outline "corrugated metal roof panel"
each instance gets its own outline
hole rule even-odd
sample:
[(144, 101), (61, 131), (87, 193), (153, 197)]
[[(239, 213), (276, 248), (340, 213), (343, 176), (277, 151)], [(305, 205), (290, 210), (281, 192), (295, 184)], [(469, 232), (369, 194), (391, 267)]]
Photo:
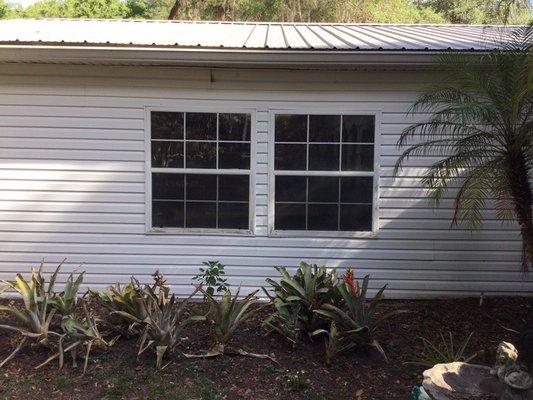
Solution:
[(502, 43), (509, 41), (509, 35), (516, 27), (469, 25), (409, 25), (375, 24), (259, 23), (231, 22), (158, 21), (116, 20), (31, 19), (30, 19), (24, 20), (0, 20), (0, 43), (93, 45), (198, 47), (235, 49), (240, 48), (265, 49), (328, 50), (354, 51), (359, 50), (443, 50), (449, 48), (459, 50), (486, 50), (501, 47)]

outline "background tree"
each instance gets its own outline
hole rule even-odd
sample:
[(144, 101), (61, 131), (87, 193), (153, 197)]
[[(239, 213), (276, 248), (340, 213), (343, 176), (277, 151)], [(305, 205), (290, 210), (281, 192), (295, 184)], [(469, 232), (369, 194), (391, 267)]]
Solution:
[(514, 33), (512, 42), (502, 51), (494, 51), (482, 56), (464, 55), (460, 53), (449, 53), (442, 57), (442, 67), (447, 72), (448, 80), (425, 91), (414, 104), (411, 111), (432, 114), (427, 120), (410, 126), (404, 130), (398, 143), (399, 147), (409, 145), (397, 161), (395, 175), (407, 159), (414, 156), (439, 156), (444, 158), (428, 168), (422, 180), (433, 198), (438, 202), (451, 185), (459, 185), (454, 206), (453, 224), (469, 222), (476, 228), (482, 223), (482, 212), (488, 199), (494, 200), (498, 218), (503, 220), (514, 219), (519, 223), (522, 240), (522, 270), (526, 272), (533, 267), (533, 226), (532, 215), (533, 197), (531, 187), (533, 167), (533, 66), (532, 61), (533, 27), (519, 29)]

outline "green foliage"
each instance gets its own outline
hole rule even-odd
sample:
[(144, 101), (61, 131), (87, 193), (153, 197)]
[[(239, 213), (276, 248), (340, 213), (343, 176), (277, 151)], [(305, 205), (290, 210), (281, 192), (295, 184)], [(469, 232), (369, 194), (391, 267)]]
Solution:
[(355, 348), (358, 342), (353, 340), (352, 335), (341, 332), (337, 329), (336, 323), (332, 321), (328, 330), (322, 329), (313, 332), (313, 336), (322, 335), (326, 335), (325, 348), (326, 363), (329, 364), (338, 356), (347, 353)]
[(15, 16), (19, 17), (28, 18), (57, 17), (68, 18), (123, 18), (128, 12), (127, 4), (120, 0), (41, 0), (23, 9), (15, 10)]
[(469, 362), (477, 356), (477, 353), (469, 355), (465, 354), (473, 333), (470, 333), (463, 341), (456, 345), (457, 342), (454, 338), (452, 332), (449, 332), (446, 338), (441, 332), (439, 342), (433, 342), (423, 337), (421, 338), (423, 349), (417, 358), (408, 363), (430, 368), (437, 364), (444, 363), (448, 363), (460, 361), (463, 362)]
[(429, 118), (411, 125), (403, 131), (398, 142), (399, 147), (408, 147), (398, 159), (395, 170), (396, 175), (404, 163), (411, 157), (427, 156), (440, 157), (440, 160), (427, 169), (422, 181), (437, 204), (451, 186), (460, 186), (455, 195), (453, 225), (467, 221), (474, 227), (480, 227), (482, 220), (482, 213), (489, 198), (495, 200), (496, 216), (502, 220), (517, 220), (521, 228), (523, 243), (522, 269), (525, 273), (529, 266), (533, 267), (533, 224), (532, 217), (533, 195), (531, 185), (533, 173), (533, 71), (532, 63), (533, 27), (516, 30), (511, 41), (503, 51), (494, 51), (475, 57), (460, 53), (448, 53), (441, 56), (441, 68), (447, 73), (441, 84), (430, 87), (419, 97), (410, 110), (412, 114), (419, 113), (430, 114)]
[[(375, 333), (378, 327), (391, 317), (402, 311), (394, 311), (377, 316), (376, 312), (382, 300), (386, 286), (382, 287), (376, 294), (370, 302), (366, 302), (369, 279), (368, 275), (363, 278), (361, 286), (354, 278), (352, 270), (348, 269), (344, 276), (344, 282), (336, 287), (342, 299), (341, 305), (323, 304), (321, 308), (313, 312), (335, 323), (335, 327), (328, 332), (323, 330), (316, 330), (312, 335), (327, 334), (326, 347), (326, 354), (330, 361), (336, 355), (348, 351), (357, 345), (370, 345), (380, 352), (386, 360), (385, 353), (379, 343), (375, 338)], [(333, 339), (334, 343), (330, 343)]]
[[(186, 20), (232, 20), (255, 21), (386, 23), (484, 23), (491, 24), (504, 22), (515, 23), (526, 23), (531, 20), (531, 8), (527, 0), (354, 0), (278, 0), (180, 0), (175, 19)], [(4, 0), (0, 0), (0, 18), (21, 18), (55, 17), (72, 18), (116, 18), (167, 19), (176, 0), (41, 0), (34, 4), (26, 7), (16, 7)]]
[(79, 294), (79, 288), (83, 281), (84, 273), (81, 273), (75, 280), (72, 272), (69, 276), (65, 284), (65, 290), (59, 293), (53, 292), (53, 282), (55, 281), (61, 265), (58, 266), (51, 279), (50, 284), (52, 288), (49, 289), (50, 296), (50, 305), (57, 310), (60, 315), (65, 316), (69, 316), (74, 315), (78, 304)]
[(452, 23), (488, 24), (501, 23), (526, 24), (532, 19), (530, 2), (527, 0), (423, 0), (418, 2), (419, 5), (428, 7), (444, 17), (447, 20)]
[[(56, 269), (47, 282), (42, 272), (42, 263), (38, 270), (32, 270), (29, 280), (25, 280), (21, 274), (17, 274), (15, 281), (2, 281), (7, 288), (17, 291), (23, 301), (23, 307), (7, 306), (0, 305), (0, 311), (8, 312), (14, 316), (18, 324), (12, 325), (4, 324), (0, 325), (0, 329), (16, 332), (22, 336), (22, 340), (12, 353), (1, 363), (0, 367), (13, 358), (20, 350), (26, 341), (30, 339), (49, 348), (55, 353), (36, 368), (42, 367), (57, 358), (59, 362), (59, 368), (63, 367), (65, 354), (69, 352), (75, 365), (78, 351), (85, 347), (84, 366), (84, 374), (86, 370), (92, 346), (109, 347), (114, 341), (107, 342), (100, 333), (97, 326), (97, 320), (89, 314), (83, 299), (79, 300), (78, 293), (79, 287), (83, 280), (83, 273), (76, 278), (71, 273), (67, 281), (63, 292), (55, 292), (54, 287), (61, 264)], [(83, 302), (84, 317), (80, 319), (75, 313), (79, 301)], [(58, 317), (60, 323), (54, 323), (54, 316)]]
[(218, 261), (207, 261), (202, 263), (206, 268), (199, 268), (200, 273), (193, 277), (197, 282), (207, 288), (205, 291), (212, 295), (216, 292), (219, 293), (228, 290), (228, 286), (226, 278), (221, 277), (226, 274), (224, 270), (225, 266)]
[[(91, 297), (110, 312), (104, 317), (108, 325), (115, 331), (126, 337), (135, 336), (140, 335), (142, 328), (142, 322), (147, 318), (147, 313), (144, 300), (147, 294), (136, 279), (132, 276), (130, 284), (123, 286), (119, 284), (109, 287), (106, 291), (98, 292), (90, 291)], [(157, 289), (153, 286), (152, 290)]]
[(271, 332), (275, 331), (288, 341), (295, 348), (300, 338), (300, 326), (299, 321), (300, 309), (300, 305), (289, 305), (279, 298), (272, 298), (272, 303), (276, 310), (264, 321), (263, 326), (266, 330), (266, 334), (270, 334)]
[(224, 292), (220, 300), (201, 288), (199, 290), (204, 294), (210, 306), (208, 315), (214, 325), (214, 346), (225, 346), (232, 337), (236, 329), (247, 319), (256, 312), (250, 308), (254, 301), (257, 291), (250, 293), (242, 299), (238, 301), (240, 287), (233, 296), (229, 290)]
[(170, 295), (169, 287), (161, 274), (157, 272), (153, 274), (154, 282), (153, 286), (145, 285), (142, 289), (136, 280), (132, 277), (132, 284), (127, 286), (124, 291), (110, 289), (112, 291), (106, 296), (112, 298), (107, 307), (116, 308), (111, 314), (117, 315), (130, 323), (129, 332), (140, 327), (142, 330), (140, 338), (138, 356), (151, 347), (156, 352), (156, 367), (160, 369), (164, 368), (163, 363), (164, 357), (174, 350), (180, 342), (182, 329), (188, 324), (195, 321), (206, 320), (204, 316), (186, 316), (185, 307), (190, 299), (199, 291), (199, 287), (186, 299), (180, 302), (174, 294)]
[[(324, 326), (324, 322), (315, 311), (321, 308), (324, 304), (328, 304), (332, 303), (336, 295), (336, 291), (335, 287), (337, 280), (335, 270), (330, 272), (323, 266), (312, 265), (302, 262), (294, 275), (290, 276), (285, 267), (278, 267), (276, 268), (281, 275), (281, 281), (277, 282), (269, 278), (265, 281), (271, 286), (274, 295), (272, 297), (265, 289), (265, 292), (273, 301), (277, 309), (281, 309), (284, 314), (293, 316), (298, 314), (298, 329), (309, 334)], [(275, 317), (269, 322), (276, 325), (282, 329), (280, 324), (287, 318), (283, 314), (279, 314), (279, 317)]]

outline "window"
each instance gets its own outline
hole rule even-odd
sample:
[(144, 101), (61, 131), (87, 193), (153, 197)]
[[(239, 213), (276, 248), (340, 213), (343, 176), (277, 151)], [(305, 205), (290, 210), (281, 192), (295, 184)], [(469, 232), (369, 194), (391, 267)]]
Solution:
[(150, 117), (151, 135), (150, 139), (151, 153), (151, 223), (153, 228), (197, 228), (243, 230), (248, 230), (250, 226), (250, 190), (251, 114), (241, 113), (172, 112), (152, 111)]
[(373, 231), (374, 173), (375, 115), (345, 115), (275, 114), (274, 119), (274, 171), (273, 175), (274, 201), (273, 230), (278, 231), (334, 231), (367, 232)]

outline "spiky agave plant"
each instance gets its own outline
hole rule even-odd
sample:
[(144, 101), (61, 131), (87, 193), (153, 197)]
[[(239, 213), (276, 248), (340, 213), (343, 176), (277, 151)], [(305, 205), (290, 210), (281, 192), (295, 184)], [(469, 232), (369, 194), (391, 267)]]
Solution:
[(45, 346), (50, 346), (50, 340), (51, 336), (60, 337), (60, 334), (53, 331), (50, 326), (56, 310), (49, 307), (49, 298), (50, 300), (53, 284), (52, 280), (49, 284), (48, 290), (45, 289), (45, 279), (41, 272), (42, 266), (37, 270), (32, 270), (28, 281), (21, 274), (17, 274), (14, 281), (1, 281), (7, 288), (16, 291), (21, 297), (23, 301), (23, 307), (18, 307), (10, 305), (0, 305), (0, 310), (8, 313), (15, 317), (16, 324), (12, 325), (6, 324), (0, 324), (0, 329), (6, 330), (19, 333), (22, 337), (22, 339), (14, 350), (5, 360), (0, 363), (0, 368), (15, 356), (20, 350), (29, 338)]
[[(73, 315), (75, 313), (79, 298), (79, 290), (84, 278), (84, 271), (75, 278), (73, 273), (70, 274), (65, 284), (65, 288), (62, 292), (56, 293), (49, 286), (50, 305), (57, 310), (60, 315), (65, 316)], [(60, 264), (52, 276), (50, 282), (55, 282), (56, 278), (62, 264)]]
[(103, 291), (91, 291), (89, 292), (92, 299), (109, 311), (105, 317), (105, 321), (110, 328), (115, 331), (126, 337), (139, 336), (143, 328), (142, 323), (147, 316), (147, 313), (143, 299), (147, 296), (146, 292), (136, 278), (131, 277), (131, 282), (127, 285), (116, 284)]
[(531, 184), (533, 175), (533, 26), (516, 29), (507, 44), (501, 49), (474, 56), (455, 52), (445, 54), (441, 56), (442, 69), (447, 73), (447, 78), (442, 83), (427, 89), (410, 108), (411, 113), (431, 113), (427, 120), (413, 124), (403, 131), (398, 142), (398, 147), (409, 146), (398, 159), (395, 169), (395, 175), (409, 158), (419, 156), (437, 156), (443, 158), (428, 168), (421, 180), (438, 204), (447, 189), (458, 184), (459, 188), (455, 196), (454, 213), (452, 225), (465, 221), (476, 227), (481, 225), (485, 203), (490, 198), (494, 198), (498, 218), (504, 220), (514, 219), (519, 223), (522, 240), (522, 270), (525, 274), (533, 265), (533, 197)]
[(83, 357), (84, 361), (83, 368), (83, 375), (86, 372), (91, 352), (94, 347), (103, 348), (107, 348), (113, 345), (117, 341), (119, 336), (107, 340), (98, 328), (98, 319), (89, 313), (85, 301), (83, 301), (82, 305), (84, 313), (82, 319), (73, 314), (63, 317), (61, 324), (62, 333), (58, 341), (57, 347), (57, 351), (45, 361), (36, 367), (37, 369), (46, 365), (57, 358), (60, 370), (64, 364), (64, 358), (67, 353), (70, 353), (74, 367), (77, 367), (77, 359), (80, 351), (85, 350)]
[(184, 354), (189, 358), (207, 358), (219, 356), (225, 354), (231, 354), (268, 359), (277, 362), (273, 356), (264, 354), (251, 353), (241, 349), (234, 349), (227, 347), (234, 333), (242, 324), (245, 321), (256, 313), (257, 309), (250, 308), (254, 302), (258, 290), (251, 293), (239, 300), (240, 287), (233, 296), (229, 290), (224, 292), (220, 299), (201, 288), (199, 288), (207, 300), (210, 306), (208, 316), (213, 323), (214, 327), (213, 343), (211, 348), (203, 353), (198, 355)]

